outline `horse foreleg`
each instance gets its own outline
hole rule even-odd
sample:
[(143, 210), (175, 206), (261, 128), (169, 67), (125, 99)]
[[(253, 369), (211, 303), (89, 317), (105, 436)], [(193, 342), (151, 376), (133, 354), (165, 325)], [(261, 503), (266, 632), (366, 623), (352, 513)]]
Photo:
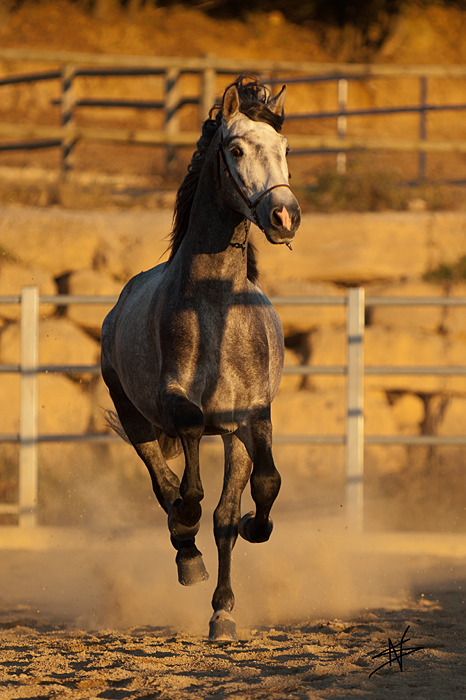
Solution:
[(218, 582), (213, 596), (212, 603), (214, 613), (210, 621), (209, 641), (233, 641), (237, 640), (235, 623), (231, 615), (235, 600), (231, 585), (231, 557), (233, 548), (237, 539), (241, 497), (251, 472), (251, 461), (245, 447), (236, 435), (228, 435), (223, 437), (225, 449), (225, 473), (222, 494), (214, 515), (214, 531), (218, 554)]
[(200, 501), (205, 497), (200, 476), (199, 453), (199, 444), (204, 431), (204, 418), (201, 410), (187, 399), (182, 396), (171, 395), (167, 403), (170, 409), (171, 420), (169, 426), (170, 432), (180, 438), (183, 448), (185, 459), (185, 467), (180, 487), (180, 496), (171, 505), (168, 516), (168, 523), (172, 543), (177, 550), (176, 562), (178, 569), (179, 582), (185, 585), (194, 585), (207, 579), (208, 575), (203, 563), (202, 556), (194, 543), (194, 538), (199, 529), (202, 511)]
[(273, 523), (269, 515), (273, 504), (279, 492), (281, 481), (281, 477), (275, 466), (272, 454), (272, 427), (270, 419), (270, 407), (263, 409), (252, 416), (250, 426), (251, 448), (253, 463), (253, 468), (251, 476), (251, 494), (256, 506), (256, 512), (251, 512), (243, 516), (239, 524), (239, 533), (246, 540), (253, 543), (266, 542), (269, 538), (273, 528)]

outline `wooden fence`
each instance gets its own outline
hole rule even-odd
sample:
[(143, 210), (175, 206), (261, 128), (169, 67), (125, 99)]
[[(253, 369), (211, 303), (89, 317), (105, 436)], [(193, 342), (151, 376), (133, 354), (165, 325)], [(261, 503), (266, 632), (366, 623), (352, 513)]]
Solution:
[[(288, 135), (294, 154), (337, 153), (337, 170), (345, 171), (346, 152), (357, 150), (409, 151), (418, 153), (418, 179), (425, 178), (425, 153), (466, 153), (466, 140), (428, 140), (426, 115), (433, 112), (466, 110), (466, 103), (450, 104), (429, 104), (428, 99), (428, 82), (430, 78), (466, 78), (466, 65), (439, 66), (435, 65), (407, 66), (368, 64), (340, 64), (244, 59), (223, 59), (210, 54), (199, 58), (133, 56), (7, 49), (0, 49), (0, 60), (35, 62), (54, 65), (53, 69), (25, 75), (13, 75), (0, 79), (0, 88), (5, 85), (52, 80), (59, 80), (61, 87), (61, 123), (54, 125), (0, 123), (0, 150), (60, 147), (62, 154), (62, 173), (66, 175), (72, 168), (71, 155), (75, 144), (81, 139), (105, 142), (143, 144), (174, 147), (194, 146), (197, 140), (199, 124), (195, 124), (192, 131), (181, 131), (179, 125), (180, 110), (187, 104), (198, 105), (199, 122), (206, 117), (216, 98), (216, 81), (218, 75), (232, 76), (246, 70), (255, 72), (270, 86), (286, 82), (290, 88), (298, 84), (330, 81), (336, 84), (338, 108), (332, 111), (287, 114), (287, 120), (309, 120), (335, 118), (336, 122), (336, 136)], [(77, 99), (74, 89), (75, 81), (81, 76), (125, 76), (159, 75), (163, 77), (165, 86), (164, 98), (158, 101), (121, 99), (115, 100), (93, 99)], [(419, 99), (417, 104), (369, 109), (347, 109), (349, 82), (376, 78), (415, 78), (419, 80)], [(135, 109), (160, 110), (164, 116), (164, 128), (160, 130), (124, 129), (77, 126), (74, 117), (79, 106), (94, 107), (131, 107)], [(347, 120), (355, 116), (414, 113), (419, 115), (418, 139), (355, 137), (347, 136)], [(186, 96), (180, 93), (180, 76), (189, 73), (201, 76), (199, 94)]]

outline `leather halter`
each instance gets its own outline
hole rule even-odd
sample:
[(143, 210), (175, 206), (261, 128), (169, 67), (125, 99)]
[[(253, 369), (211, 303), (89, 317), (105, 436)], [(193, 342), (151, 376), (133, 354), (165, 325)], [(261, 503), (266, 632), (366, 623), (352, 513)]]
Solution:
[(220, 164), (222, 165), (224, 172), (231, 182), (231, 183), (236, 191), (240, 196), (251, 212), (254, 222), (263, 233), (266, 233), (260, 222), (256, 212), (256, 208), (260, 201), (269, 193), (273, 190), (280, 187), (286, 187), (291, 190), (291, 188), (288, 183), (277, 184), (267, 189), (253, 201), (251, 201), (244, 191), (240, 187), (233, 176), (227, 163), (223, 147), (223, 141), (221, 139), (216, 150), (217, 152), (218, 163), (217, 172), (217, 184), (219, 189), (221, 189), (220, 172)]

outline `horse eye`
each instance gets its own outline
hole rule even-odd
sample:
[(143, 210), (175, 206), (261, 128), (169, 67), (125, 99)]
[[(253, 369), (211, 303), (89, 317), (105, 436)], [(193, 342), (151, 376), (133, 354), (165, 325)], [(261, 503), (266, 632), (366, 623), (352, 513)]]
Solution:
[(243, 154), (242, 150), (238, 147), (236, 146), (232, 148), (230, 152), (236, 158), (240, 158)]

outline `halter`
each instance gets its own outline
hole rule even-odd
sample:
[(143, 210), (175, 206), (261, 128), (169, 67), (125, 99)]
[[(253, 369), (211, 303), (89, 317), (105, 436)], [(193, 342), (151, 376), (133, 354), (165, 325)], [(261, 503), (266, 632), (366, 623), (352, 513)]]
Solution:
[[(251, 212), (254, 222), (263, 233), (266, 233), (264, 228), (261, 224), (257, 215), (256, 208), (260, 201), (269, 193), (273, 190), (280, 187), (286, 187), (291, 190), (291, 187), (286, 183), (274, 185), (266, 190), (253, 201), (251, 201), (244, 191), (241, 188), (236, 181), (231, 172), (225, 157), (223, 146), (223, 140), (221, 139), (217, 148), (218, 165), (217, 170), (217, 184), (219, 189), (221, 189), (220, 170), (220, 164), (222, 165), (224, 172), (231, 182), (231, 183), (236, 191), (240, 196)], [(286, 245), (291, 249), (291, 246), (288, 242)]]

